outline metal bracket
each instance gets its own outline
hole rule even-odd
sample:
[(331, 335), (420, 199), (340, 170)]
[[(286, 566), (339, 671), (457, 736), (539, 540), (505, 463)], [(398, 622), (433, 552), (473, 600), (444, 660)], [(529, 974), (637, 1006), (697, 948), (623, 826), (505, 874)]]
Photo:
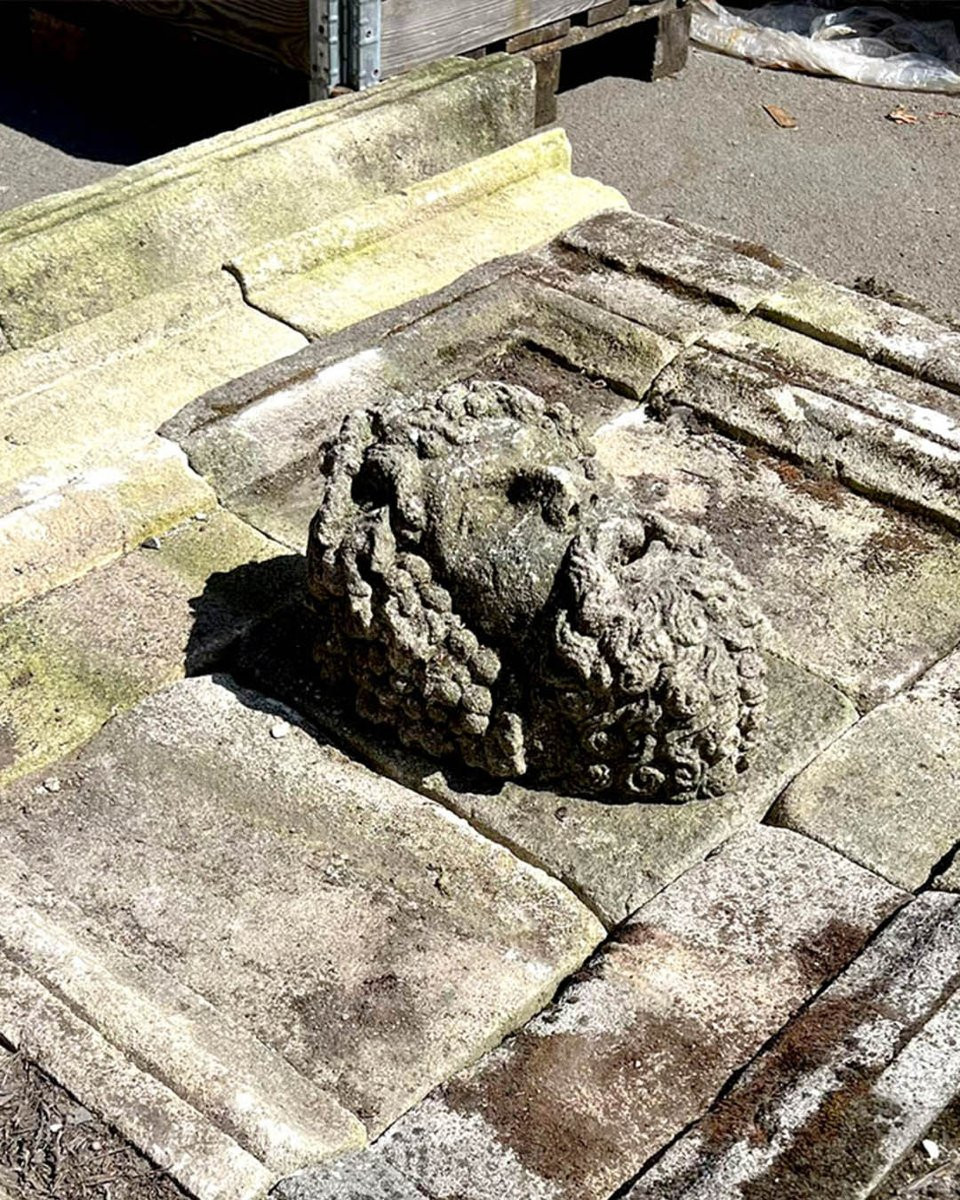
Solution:
[(380, 79), (381, 0), (309, 0), (310, 42), (310, 99), (325, 99), (340, 85), (360, 90), (375, 85)]
[(341, 43), (342, 33), (341, 14), (342, 0), (309, 0), (310, 48), (310, 100), (326, 99), (341, 82)]
[(358, 91), (372, 86), (380, 81), (381, 16), (381, 0), (344, 0), (347, 11), (347, 82)]

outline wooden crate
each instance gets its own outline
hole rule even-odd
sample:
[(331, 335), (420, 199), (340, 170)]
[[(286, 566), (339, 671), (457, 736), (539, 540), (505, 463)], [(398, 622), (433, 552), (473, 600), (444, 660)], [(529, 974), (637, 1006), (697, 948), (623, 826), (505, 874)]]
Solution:
[[(637, 73), (654, 79), (677, 71), (685, 61), (689, 37), (689, 11), (684, 0), (382, 0), (380, 75), (383, 79), (448, 55), (485, 53), (489, 48), (528, 54), (538, 65), (539, 94), (538, 115), (540, 122), (552, 119), (561, 52), (608, 34), (626, 38), (641, 25), (651, 51), (646, 56), (638, 46)], [(316, 45), (310, 34), (320, 22), (321, 0), (111, 0), (128, 11), (175, 23), (188, 31), (273, 62), (310, 78), (316, 95), (320, 72)]]

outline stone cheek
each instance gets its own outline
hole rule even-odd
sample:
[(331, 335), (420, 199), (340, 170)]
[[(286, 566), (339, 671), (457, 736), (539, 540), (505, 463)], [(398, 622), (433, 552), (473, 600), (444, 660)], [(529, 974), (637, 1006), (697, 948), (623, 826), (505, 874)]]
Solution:
[(438, 757), (453, 757), (498, 778), (526, 778), (609, 800), (683, 801), (729, 791), (757, 739), (765, 694), (758, 642), (762, 622), (736, 572), (703, 537), (634, 507), (597, 461), (571, 413), (513, 385), (485, 382), (454, 385), (430, 397), (350, 414), (326, 456), (323, 500), (312, 524), (308, 554), (310, 587), (317, 615), (316, 662), (333, 686), (347, 686), (360, 717), (395, 730), (401, 741)]

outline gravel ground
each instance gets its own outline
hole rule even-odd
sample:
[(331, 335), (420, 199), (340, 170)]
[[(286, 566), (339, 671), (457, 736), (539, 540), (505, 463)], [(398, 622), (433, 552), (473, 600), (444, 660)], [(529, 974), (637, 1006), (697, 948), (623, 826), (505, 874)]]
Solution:
[(928, 1132), (924, 1140), (933, 1143), (929, 1151), (921, 1143), (914, 1147), (875, 1194), (873, 1200), (956, 1200), (960, 1195), (960, 1097), (942, 1115)]
[(16, 1200), (187, 1200), (181, 1191), (109, 1127), (76, 1102), (34, 1066), (0, 1048), (0, 1196)]
[[(960, 312), (957, 260), (960, 253), (960, 97), (889, 92), (801, 74), (768, 70), (696, 49), (681, 75), (654, 85), (623, 78), (602, 78), (561, 94), (559, 119), (574, 144), (576, 169), (619, 188), (637, 210), (657, 216), (676, 215), (761, 243), (841, 283), (869, 277), (947, 312)], [(765, 103), (782, 106), (798, 120), (797, 129), (780, 129), (762, 108)], [(916, 125), (897, 125), (885, 116), (899, 104), (918, 116)]]

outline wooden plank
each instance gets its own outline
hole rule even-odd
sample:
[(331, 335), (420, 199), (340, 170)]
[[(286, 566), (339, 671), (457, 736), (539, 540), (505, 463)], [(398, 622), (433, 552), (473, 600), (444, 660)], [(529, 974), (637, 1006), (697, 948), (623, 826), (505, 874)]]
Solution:
[(109, 0), (126, 10), (181, 26), (190, 32), (281, 64), (305, 74), (310, 71), (308, 0)]
[(383, 0), (382, 17), (382, 78), (420, 64), (516, 36), (532, 29), (568, 18), (596, 6), (606, 0)]
[(594, 25), (621, 17), (626, 14), (630, 6), (630, 0), (605, 0), (607, 1), (588, 11), (586, 21), (588, 25)]
[(572, 26), (569, 18), (561, 21), (530, 30), (506, 40), (505, 49), (507, 53), (518, 53), (531, 48), (536, 45), (554, 41), (565, 36)]

